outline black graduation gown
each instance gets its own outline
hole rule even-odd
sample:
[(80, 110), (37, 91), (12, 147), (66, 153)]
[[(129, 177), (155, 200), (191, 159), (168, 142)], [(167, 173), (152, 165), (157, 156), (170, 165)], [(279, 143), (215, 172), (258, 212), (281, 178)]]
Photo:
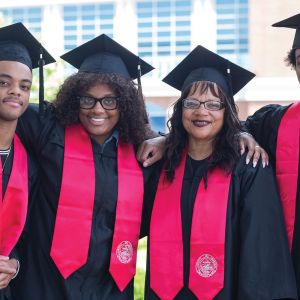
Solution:
[[(285, 232), (279, 197), (271, 167), (264, 169), (259, 165), (255, 168), (245, 164), (244, 156), (237, 164), (233, 171), (230, 187), (227, 213), (225, 251), (225, 276), (224, 287), (213, 300), (251, 300), (292, 299), (296, 297), (296, 291), (291, 259), (289, 253), (286, 234)], [(197, 299), (193, 293), (188, 289), (191, 224), (194, 202), (199, 184), (207, 165), (207, 161), (193, 161), (188, 157), (185, 169), (181, 197), (181, 206), (184, 258), (184, 287), (175, 298), (175, 300)], [(150, 287), (149, 259), (147, 263), (147, 269), (145, 293), (145, 299), (159, 299)]]
[[(65, 280), (59, 272), (50, 256), (50, 252), (61, 185), (64, 154), (64, 129), (58, 122), (49, 108), (42, 122), (38, 121), (35, 112), (31, 109), (23, 116), (22, 128), (20, 128), (20, 136), (26, 141), (30, 151), (35, 152), (41, 170), (40, 187), (30, 221), (27, 239), (24, 243), (23, 253), (26, 264), (15, 283), (13, 292), (16, 300), (116, 300), (133, 299), (133, 279), (124, 291), (120, 292), (109, 272), (110, 257), (115, 220), (117, 193), (117, 149), (116, 142), (113, 138), (104, 148), (102, 154), (100, 145), (92, 140), (96, 174), (96, 186), (91, 235), (87, 263)], [(144, 181), (148, 176), (150, 169), (144, 172)], [(77, 245), (80, 247), (80, 240)]]
[[(29, 191), (27, 215), (27, 218), (24, 229), (20, 238), (17, 244), (14, 248), (9, 255), (10, 258), (17, 258), (20, 262), (20, 268), (23, 268), (23, 262), (21, 258), (19, 253), (19, 249), (26, 235), (26, 231), (30, 213), (33, 205), (33, 199), (35, 198), (35, 194), (37, 190), (38, 182), (38, 169), (36, 164), (34, 160), (31, 156), (27, 154), (28, 160), (28, 185)], [(4, 165), (3, 173), (2, 178), (2, 198), (4, 195), (7, 187), (11, 172), (12, 168), (14, 153), (14, 149), (12, 144), (11, 152), (8, 157), (1, 156), (2, 166)], [(0, 290), (0, 300), (8, 300), (12, 299), (11, 296), (10, 287), (15, 279), (14, 278), (6, 289)]]
[[(270, 157), (270, 160), (275, 169), (275, 161), (277, 142), (277, 138), (279, 126), (282, 118), (289, 107), (290, 106), (269, 105), (262, 108), (256, 112), (253, 116), (249, 117), (245, 123), (245, 126), (249, 132), (253, 135), (258, 142), (268, 153)], [(296, 278), (298, 294), (298, 298), (300, 298), (300, 192), (299, 188), (300, 186), (300, 175), (299, 177), (300, 168), (298, 171), (298, 185), (296, 203), (296, 214), (295, 219), (294, 232), (292, 244), (292, 257)]]

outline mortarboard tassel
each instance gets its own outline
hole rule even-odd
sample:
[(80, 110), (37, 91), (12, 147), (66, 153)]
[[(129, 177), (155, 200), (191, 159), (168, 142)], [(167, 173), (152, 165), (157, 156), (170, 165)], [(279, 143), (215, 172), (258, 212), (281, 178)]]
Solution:
[(42, 118), (43, 114), (43, 110), (44, 94), (44, 80), (43, 67), (45, 63), (45, 62), (43, 58), (43, 50), (41, 46), (40, 51), (40, 57), (38, 62), (39, 70), (39, 113)]

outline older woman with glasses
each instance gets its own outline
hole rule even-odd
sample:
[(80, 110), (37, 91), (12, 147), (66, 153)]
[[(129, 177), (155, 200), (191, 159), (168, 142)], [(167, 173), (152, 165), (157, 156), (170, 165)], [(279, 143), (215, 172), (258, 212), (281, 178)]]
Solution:
[(198, 45), (163, 81), (181, 91), (181, 96), (175, 104), (169, 123), (170, 133), (167, 138), (164, 160), (153, 205), (149, 207), (149, 241), (145, 299), (180, 300), (196, 299), (207, 300), (251, 300), (296, 299), (295, 283), (278, 193), (271, 167), (264, 168), (260, 163), (256, 168), (244, 163), (245, 155), (240, 159), (237, 135), (240, 129), (233, 96), (255, 75), (202, 47)]
[(29, 149), (36, 154), (41, 169), (40, 188), (28, 227), (28, 233), (23, 242), (23, 253), (26, 266), (15, 283), (15, 299), (22, 300), (86, 300), (99, 299), (114, 300), (133, 299), (133, 278), (135, 271), (137, 244), (139, 239), (143, 202), (143, 195), (152, 192), (144, 190), (144, 184), (148, 180), (151, 170), (142, 170), (135, 158), (135, 146), (146, 138), (147, 132), (145, 122), (146, 111), (143, 100), (133, 81), (138, 75), (138, 64), (140, 63), (142, 75), (148, 72), (153, 68), (104, 34), (63, 55), (62, 58), (80, 70), (69, 77), (61, 87), (53, 104), (47, 107), (43, 117), (37, 124), (33, 124), (34, 112), (29, 111), (20, 131)]

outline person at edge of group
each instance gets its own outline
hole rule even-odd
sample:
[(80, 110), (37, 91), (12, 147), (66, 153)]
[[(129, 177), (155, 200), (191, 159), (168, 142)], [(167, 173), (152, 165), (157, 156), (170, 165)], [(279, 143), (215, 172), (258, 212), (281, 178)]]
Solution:
[[(40, 44), (21, 22), (0, 28), (0, 151), (1, 161), (0, 184), (1, 205), (0, 206), (0, 299), (10, 299), (10, 291), (8, 286), (11, 280), (17, 276), (19, 269), (25, 267), (18, 254), (18, 243), (25, 226), (27, 214), (34, 198), (35, 186), (37, 182), (37, 168), (31, 156), (27, 155), (26, 151), (18, 136), (15, 132), (18, 120), (28, 106), (32, 82), (32, 69), (38, 67), (38, 63), (40, 56)], [(47, 64), (55, 61), (43, 47), (45, 63)]]
[[(281, 198), (287, 232), (296, 278), (298, 293), (298, 298), (300, 298), (300, 199), (299, 182), (300, 178), (299, 173), (299, 149), (300, 127), (300, 102), (295, 102), (294, 104), (286, 106), (277, 105), (273, 104), (265, 106), (260, 109), (252, 116), (246, 120), (245, 127), (266, 150), (270, 156), (270, 160), (276, 172), (276, 177)], [(286, 61), (296, 72), (299, 83), (300, 81), (300, 13), (272, 25), (275, 27), (285, 27), (297, 29), (296, 31), (292, 47), (288, 54)]]
[(157, 191), (154, 200), (148, 199), (144, 225), (149, 231), (148, 255), (145, 290), (145, 299), (180, 300), (194, 299), (207, 300), (255, 300), (296, 299), (296, 286), (276, 181), (270, 165), (264, 168), (260, 162), (255, 168), (250, 164), (244, 164), (246, 153), (240, 158), (238, 135), (241, 129), (233, 96), (253, 78), (254, 74), (234, 64), (199, 45), (162, 80), (182, 93), (174, 105), (173, 113), (168, 123), (170, 132), (167, 138), (161, 173), (156, 180)]
[(139, 238), (143, 203), (143, 196), (152, 192), (143, 188), (151, 173), (151, 169), (142, 170), (135, 157), (135, 146), (147, 138), (147, 130), (145, 105), (140, 92), (133, 80), (153, 69), (150, 65), (107, 36), (103, 34), (65, 54), (61, 58), (80, 70), (75, 74), (70, 76), (62, 85), (53, 104), (46, 104), (42, 119), (37, 118), (35, 110), (28, 110), (21, 120), (19, 131), (28, 148), (37, 158), (41, 172), (40, 179), (40, 187), (28, 226), (28, 234), (23, 244), (22, 253), (29, 268), (20, 273), (13, 286), (13, 296), (19, 300), (48, 300), (133, 299), (133, 277), (135, 273), (137, 244)]

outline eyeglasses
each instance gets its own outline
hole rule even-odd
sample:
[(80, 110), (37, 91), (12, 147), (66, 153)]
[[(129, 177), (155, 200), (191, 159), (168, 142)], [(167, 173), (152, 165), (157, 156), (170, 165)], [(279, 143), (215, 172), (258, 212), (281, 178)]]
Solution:
[(186, 98), (188, 99), (183, 99), (182, 102), (183, 107), (189, 109), (196, 109), (200, 108), (201, 104), (203, 104), (204, 108), (211, 111), (215, 111), (220, 110), (224, 108), (224, 104), (222, 101), (214, 100), (201, 101), (194, 99), (190, 99)]
[(95, 98), (91, 96), (78, 96), (79, 101), (80, 105), (80, 108), (85, 109), (91, 109), (95, 107), (98, 101), (101, 105), (105, 110), (113, 110), (117, 108), (118, 104), (119, 97), (108, 96), (100, 98)]

